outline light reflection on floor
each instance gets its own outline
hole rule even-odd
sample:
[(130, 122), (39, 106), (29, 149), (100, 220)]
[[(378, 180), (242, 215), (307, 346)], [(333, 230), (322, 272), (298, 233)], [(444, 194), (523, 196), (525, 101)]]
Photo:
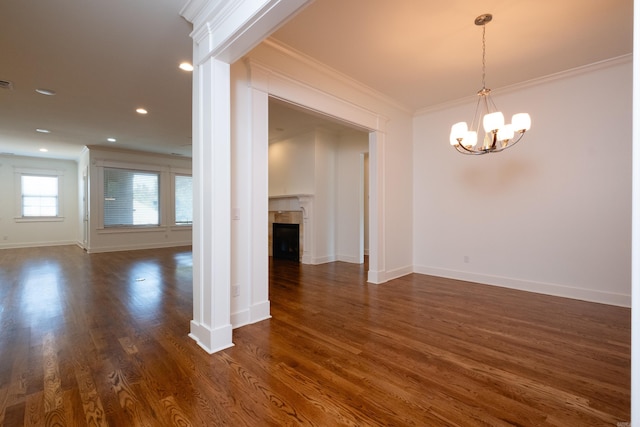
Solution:
[[(0, 304), (0, 328), (19, 326), (58, 329), (67, 321), (77, 321), (76, 316), (81, 316), (83, 320), (99, 323), (109, 321), (102, 313), (101, 297), (109, 297), (95, 294), (94, 281), (102, 281), (106, 277), (117, 277), (115, 284), (120, 290), (112, 295), (129, 313), (145, 323), (151, 322), (155, 323), (162, 315), (166, 303), (165, 299), (167, 295), (167, 286), (170, 286), (181, 295), (190, 295), (192, 290), (192, 254), (190, 250), (170, 254), (172, 255), (163, 259), (132, 256), (120, 264), (120, 269), (103, 269), (100, 254), (93, 256), (87, 255), (89, 262), (86, 266), (80, 265), (64, 269), (65, 257), (32, 258), (23, 263), (7, 266), (0, 270), (0, 283), (10, 283), (9, 279), (3, 280), (10, 272), (14, 276), (15, 286), (3, 286), (1, 294), (5, 301), (13, 300), (14, 304), (8, 305)], [(73, 289), (68, 287), (69, 280), (79, 280), (79, 285)], [(73, 292), (72, 299), (67, 293)]]
[(175, 262), (174, 277), (174, 282), (177, 284), (184, 284), (185, 286), (192, 287), (192, 269), (193, 265), (192, 258), (192, 252), (190, 251), (183, 252), (174, 254), (173, 258)]
[(20, 303), (23, 322), (33, 325), (40, 323), (48, 323), (53, 326), (61, 321), (63, 312), (60, 281), (64, 281), (64, 273), (57, 261), (47, 260), (45, 261), (33, 261), (22, 266), (20, 274), (20, 280), (23, 284), (21, 288)]
[(131, 265), (127, 273), (127, 294), (123, 299), (128, 308), (133, 315), (143, 318), (154, 317), (160, 314), (161, 305), (163, 296), (162, 288), (163, 284), (163, 275), (161, 267), (157, 262), (141, 260)]

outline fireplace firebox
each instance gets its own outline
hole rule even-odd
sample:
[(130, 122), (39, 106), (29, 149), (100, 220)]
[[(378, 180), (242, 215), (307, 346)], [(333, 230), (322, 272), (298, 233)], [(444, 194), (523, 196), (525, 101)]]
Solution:
[(300, 224), (273, 223), (272, 236), (272, 252), (273, 258), (293, 260), (294, 261), (299, 262), (300, 258), (299, 249), (300, 244), (299, 242), (300, 236), (299, 232)]

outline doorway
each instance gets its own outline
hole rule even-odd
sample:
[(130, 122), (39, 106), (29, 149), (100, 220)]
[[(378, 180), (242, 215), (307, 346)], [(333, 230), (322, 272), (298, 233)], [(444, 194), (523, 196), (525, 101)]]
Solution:
[[(232, 232), (238, 237), (232, 250), (237, 264), (233, 267), (231, 317), (234, 327), (256, 322), (269, 317), (269, 207), (270, 186), (274, 183), (269, 180), (269, 116), (274, 114), (274, 110), (269, 108), (270, 102), (281, 102), (286, 106), (323, 119), (336, 121), (361, 133), (368, 153), (368, 232), (369, 250), (367, 268), (367, 282), (376, 284), (386, 282), (384, 242), (385, 205), (384, 200), (384, 152), (387, 118), (378, 114), (292, 79), (246, 57), (242, 64), (246, 69), (236, 69), (237, 76), (246, 76), (245, 84), (234, 86), (236, 99), (241, 110), (249, 112), (245, 121), (237, 121), (243, 125), (235, 128), (235, 146), (237, 163), (233, 169), (237, 177), (232, 194)], [(315, 208), (315, 197), (318, 193), (314, 187), (311, 198), (308, 190), (287, 188), (285, 193), (297, 196), (280, 198), (283, 203), (296, 199), (297, 207), (303, 214), (303, 225), (300, 233), (313, 239), (319, 234), (312, 222), (325, 212), (317, 212)], [(333, 260), (321, 258), (329, 252), (322, 252), (325, 248), (320, 248), (318, 255), (307, 257), (303, 244), (302, 257), (310, 263), (328, 262)], [(357, 202), (364, 206), (364, 195)], [(326, 203), (324, 209), (336, 209)], [(359, 247), (360, 236), (353, 243)], [(358, 216), (358, 221), (363, 221), (364, 214)], [(364, 194), (364, 178), (360, 178), (362, 186)], [(334, 182), (334, 190), (340, 183)], [(362, 153), (357, 152), (358, 160)], [(360, 166), (356, 166), (359, 175)]]
[[(268, 104), (269, 112), (269, 179), (270, 217), (282, 211), (282, 204), (275, 202), (287, 198), (295, 200), (296, 196), (303, 195), (313, 199), (312, 210), (304, 212), (306, 217), (314, 217), (306, 225), (314, 228), (305, 234), (314, 238), (302, 243), (306, 253), (311, 255), (303, 258), (303, 262), (313, 264), (336, 261), (342, 261), (360, 264), (364, 262), (365, 251), (369, 250), (367, 244), (369, 227), (365, 201), (368, 197), (364, 189), (369, 187), (365, 180), (365, 163), (368, 159), (369, 139), (367, 131), (349, 124), (271, 97)], [(291, 205), (290, 209), (303, 210), (298, 206)]]

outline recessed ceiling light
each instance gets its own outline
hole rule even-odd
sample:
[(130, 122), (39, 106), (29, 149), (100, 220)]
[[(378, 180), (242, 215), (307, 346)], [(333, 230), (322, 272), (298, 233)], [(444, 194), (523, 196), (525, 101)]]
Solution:
[(37, 128), (39, 129), (36, 129), (37, 132), (42, 133), (50, 133), (51, 131), (47, 129)]
[(40, 148), (39, 151), (42, 152), (48, 152), (48, 149), (44, 148)]
[(136, 111), (138, 113), (144, 115), (148, 113), (146, 109), (142, 108), (137, 108)]
[(189, 71), (189, 72), (193, 71), (194, 67), (190, 63), (184, 62), (179, 65), (179, 68), (185, 71)]
[(39, 88), (35, 89), (35, 91), (40, 94), (48, 96), (52, 96), (56, 95), (56, 92), (52, 90), (43, 88)]
[(111, 137), (106, 139), (108, 140), (106, 141), (111, 142), (116, 142), (116, 138), (113, 138)]

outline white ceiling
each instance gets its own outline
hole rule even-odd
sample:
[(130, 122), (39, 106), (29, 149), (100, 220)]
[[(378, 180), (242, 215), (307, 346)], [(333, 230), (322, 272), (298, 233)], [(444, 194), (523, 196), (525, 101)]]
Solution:
[(272, 36), (278, 40), (394, 99), (412, 111), (473, 95), (482, 87), (482, 28), (474, 24), (475, 17), (484, 13), (493, 13), (493, 20), (486, 26), (487, 62), (487, 88), (498, 88), (582, 66), (632, 52), (633, 0), (322, 0), (316, 0)]
[[(14, 82), (14, 90), (0, 90), (0, 152), (39, 156), (38, 147), (49, 148), (48, 157), (76, 158), (84, 145), (107, 144), (106, 137), (117, 138), (116, 146), (191, 155), (191, 75), (177, 68), (181, 61), (191, 61), (192, 50), (191, 25), (178, 14), (184, 0), (1, 0), (0, 5), (0, 79)], [(57, 95), (50, 97), (37, 94), (35, 88), (55, 89)], [(146, 117), (134, 112), (141, 105), (150, 112)], [(36, 133), (35, 128), (51, 129), (51, 134)]]
[[(68, 158), (76, 158), (83, 145), (107, 144), (106, 137), (118, 138), (115, 146), (191, 156), (191, 76), (176, 67), (191, 56), (190, 24), (178, 15), (184, 0), (120, 0), (98, 1), (58, 0), (1, 0), (0, 5), (0, 79), (13, 82), (14, 90), (0, 89), (0, 153)], [(474, 94), (481, 86), (481, 28), (473, 24), (475, 16), (491, 12), (495, 18), (487, 26), (487, 86), (493, 89), (632, 53), (633, 0), (368, 0), (317, 0), (277, 31), (272, 37), (387, 96), (411, 112)], [(273, 127), (290, 130), (296, 126), (287, 121), (286, 109), (280, 104), (273, 109)], [(48, 97), (35, 93), (36, 88), (53, 89), (58, 95)], [(150, 110), (147, 116), (138, 116), (134, 110), (141, 105)], [(35, 128), (51, 129), (51, 134), (36, 133)], [(37, 151), (41, 146), (50, 149), (45, 155)]]

